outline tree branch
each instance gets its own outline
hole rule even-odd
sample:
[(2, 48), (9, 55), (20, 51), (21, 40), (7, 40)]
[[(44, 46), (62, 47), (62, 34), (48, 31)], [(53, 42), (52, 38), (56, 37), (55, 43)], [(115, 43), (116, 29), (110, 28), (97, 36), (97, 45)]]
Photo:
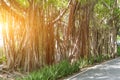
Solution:
[(54, 24), (61, 19), (66, 12), (68, 10), (69, 6), (70, 5), (72, 0), (70, 0), (68, 3), (67, 8), (64, 9), (55, 20), (52, 21), (53, 25)]
[[(20, 9), (21, 8), (15, 7), (17, 8), (16, 10), (13, 6), (13, 2), (12, 2), (8, 0), (0, 0), (0, 4), (1, 2), (0, 6), (1, 6), (7, 10), (7, 11), (11, 12), (11, 11), (16, 14), (24, 18), (25, 18), (26, 14), (25, 16), (25, 12)], [(15, 6), (15, 5), (14, 4), (14, 6)]]

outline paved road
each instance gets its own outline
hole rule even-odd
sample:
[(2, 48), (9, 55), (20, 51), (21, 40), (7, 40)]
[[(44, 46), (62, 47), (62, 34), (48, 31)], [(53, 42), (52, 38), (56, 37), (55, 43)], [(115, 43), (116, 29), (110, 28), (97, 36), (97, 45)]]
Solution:
[(72, 78), (66, 79), (69, 80), (120, 80), (120, 58), (115, 59), (111, 60), (99, 65), (93, 66), (95, 67), (90, 68), (86, 71), (80, 73), (76, 75), (71, 77)]

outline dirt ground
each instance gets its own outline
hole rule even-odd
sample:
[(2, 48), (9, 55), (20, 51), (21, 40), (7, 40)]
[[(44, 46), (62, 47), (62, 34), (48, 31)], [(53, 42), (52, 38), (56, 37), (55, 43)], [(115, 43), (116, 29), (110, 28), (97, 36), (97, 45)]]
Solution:
[(0, 66), (0, 80), (14, 80), (19, 77), (24, 77), (24, 74), (20, 73), (21, 72), (7, 70), (5, 66), (2, 64)]

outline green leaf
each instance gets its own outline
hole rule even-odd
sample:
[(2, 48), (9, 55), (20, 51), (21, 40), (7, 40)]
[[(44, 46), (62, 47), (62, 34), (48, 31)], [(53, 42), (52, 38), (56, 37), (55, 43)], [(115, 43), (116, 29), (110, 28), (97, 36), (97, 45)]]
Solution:
[(26, 8), (29, 7), (29, 3), (28, 0), (16, 0), (21, 6)]

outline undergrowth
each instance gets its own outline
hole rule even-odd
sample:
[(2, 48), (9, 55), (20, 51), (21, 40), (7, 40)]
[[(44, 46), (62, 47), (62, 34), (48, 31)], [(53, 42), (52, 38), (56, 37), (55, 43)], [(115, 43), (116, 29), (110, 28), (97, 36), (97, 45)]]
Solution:
[(117, 53), (119, 57), (120, 55), (120, 46), (117, 47)]
[[(37, 71), (35, 71), (31, 73), (30, 74), (30, 75), (24, 78), (21, 80), (54, 80), (58, 79), (64, 76), (66, 76), (78, 71), (79, 69), (79, 63), (77, 63), (77, 62), (71, 65), (68, 61), (64, 60), (66, 61), (59, 62), (61, 63), (55, 65), (49, 66), (44, 67), (44, 68)], [(19, 79), (16, 80), (20, 80), (22, 79)]]
[(39, 70), (32, 72), (27, 76), (23, 78), (17, 79), (18, 80), (56, 80), (61, 78), (72, 74), (76, 72), (80, 71), (80, 69), (87, 66), (92, 65), (96, 63), (103, 62), (105, 60), (109, 59), (110, 58), (109, 55), (105, 56), (101, 55), (97, 56), (93, 56), (88, 58), (89, 59), (82, 58), (73, 64), (71, 64), (66, 60), (60, 62), (60, 63), (53, 65), (49, 66), (45, 66), (45, 67)]

